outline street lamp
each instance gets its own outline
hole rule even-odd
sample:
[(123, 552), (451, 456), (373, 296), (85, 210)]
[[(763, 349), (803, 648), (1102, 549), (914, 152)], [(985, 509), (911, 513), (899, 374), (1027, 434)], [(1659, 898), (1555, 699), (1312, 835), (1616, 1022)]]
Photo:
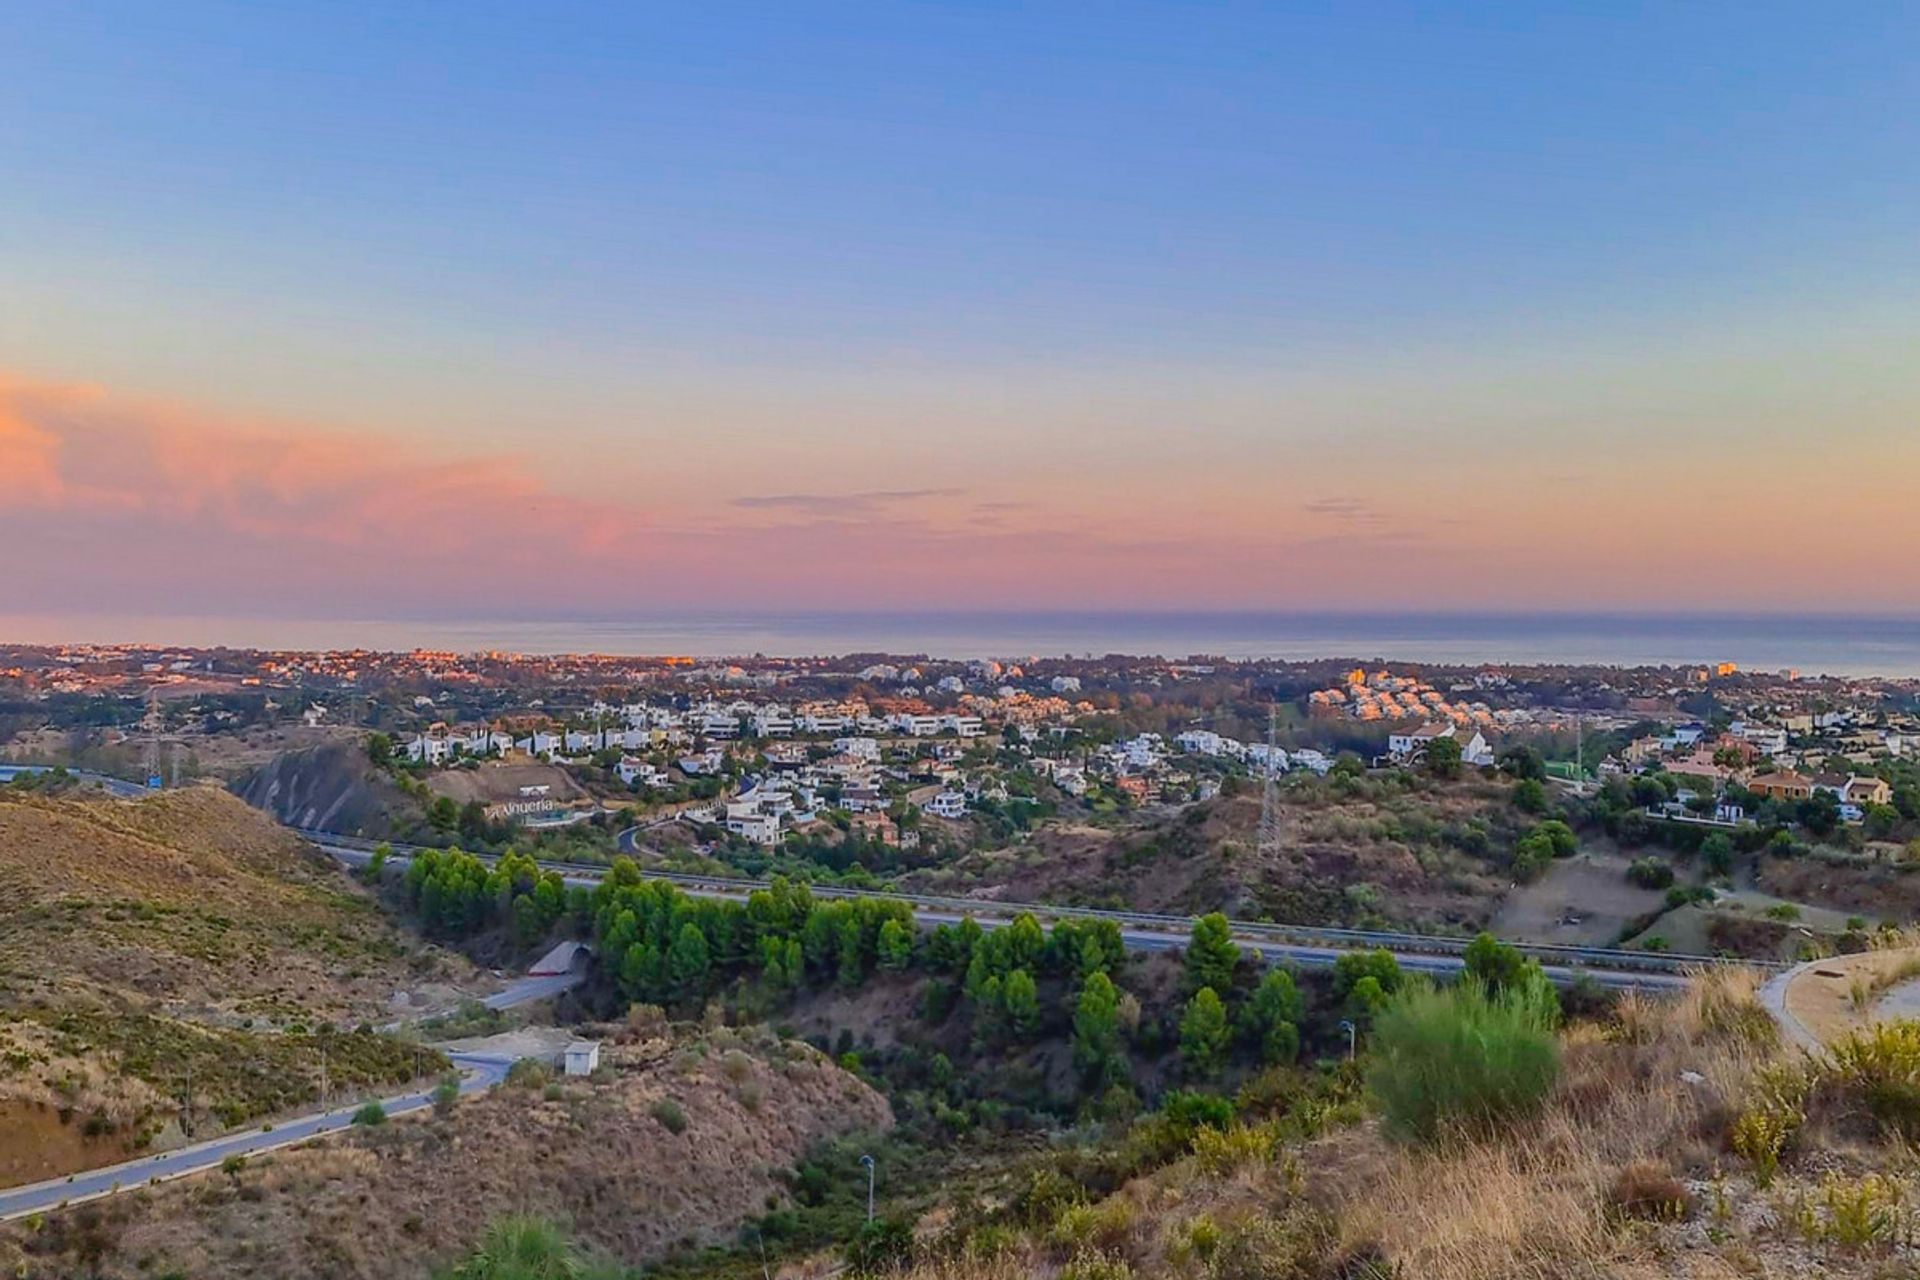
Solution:
[(1349, 1043), (1348, 1058), (1350, 1062), (1355, 1055), (1357, 1031), (1355, 1023), (1347, 1019), (1342, 1019), (1338, 1025), (1340, 1029), (1346, 1032)]
[(866, 1169), (868, 1176), (867, 1220), (870, 1224), (875, 1217), (874, 1199), (876, 1160), (869, 1154), (863, 1154), (860, 1158), (860, 1162)]

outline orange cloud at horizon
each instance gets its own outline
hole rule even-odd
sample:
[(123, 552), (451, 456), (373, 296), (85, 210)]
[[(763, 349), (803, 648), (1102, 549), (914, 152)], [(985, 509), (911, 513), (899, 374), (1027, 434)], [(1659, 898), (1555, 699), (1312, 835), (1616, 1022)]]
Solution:
[(874, 488), (846, 488), (831, 450), (781, 492), (735, 491), (723, 454), (692, 475), (650, 473), (645, 456), (606, 455), (594, 497), (565, 491), (524, 456), (427, 452), (389, 436), (221, 415), (90, 387), (0, 376), (0, 537), (15, 548), (2, 613), (152, 610), (370, 617), (418, 611), (479, 617), (534, 610), (1071, 607), (1301, 609), (1912, 608), (1920, 604), (1920, 569), (1907, 554), (1920, 524), (1905, 477), (1920, 460), (1912, 446), (1869, 465), (1819, 442), (1765, 443), (1746, 453), (1677, 440), (1660, 452), (1551, 449), (1406, 460), (1373, 438), (1365, 449), (1288, 450), (1251, 444), (1211, 453), (1198, 438), (1174, 463), (1132, 461), (1120, 450), (1085, 462), (957, 455)]

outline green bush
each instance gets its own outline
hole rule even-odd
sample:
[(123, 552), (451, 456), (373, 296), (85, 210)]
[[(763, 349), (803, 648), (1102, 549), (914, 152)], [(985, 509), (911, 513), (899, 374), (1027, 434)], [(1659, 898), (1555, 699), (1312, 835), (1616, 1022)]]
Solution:
[(1825, 1093), (1836, 1094), (1864, 1109), (1880, 1127), (1911, 1141), (1920, 1138), (1920, 1021), (1896, 1021), (1879, 1023), (1854, 1033), (1832, 1047), (1819, 1081)]
[(865, 1223), (845, 1249), (844, 1258), (848, 1272), (857, 1276), (869, 1276), (903, 1269), (911, 1259), (913, 1250), (912, 1222), (902, 1219), (880, 1218)]
[(673, 1134), (683, 1133), (688, 1125), (684, 1111), (676, 1101), (670, 1098), (662, 1098), (654, 1103), (650, 1111), (651, 1115)]
[(477, 1250), (456, 1265), (434, 1273), (437, 1280), (602, 1280), (609, 1280), (624, 1273), (621, 1267), (588, 1257), (561, 1226), (545, 1220), (529, 1217), (511, 1217), (493, 1221)]
[(1636, 886), (1646, 889), (1666, 889), (1674, 883), (1674, 873), (1672, 867), (1662, 860), (1654, 857), (1643, 857), (1635, 860), (1629, 866), (1626, 877)]
[(369, 1102), (354, 1113), (351, 1123), (356, 1126), (371, 1127), (386, 1124), (387, 1115), (382, 1105), (377, 1102)]
[(519, 1059), (512, 1063), (505, 1076), (505, 1083), (510, 1086), (533, 1089), (543, 1087), (551, 1079), (551, 1070), (547, 1063), (535, 1058), (528, 1057)]
[(1368, 1084), (1383, 1106), (1388, 1132), (1403, 1139), (1429, 1140), (1454, 1127), (1482, 1132), (1536, 1109), (1551, 1089), (1558, 1072), (1558, 1000), (1549, 982), (1535, 974), (1494, 995), (1472, 978), (1438, 990), (1426, 984), (1411, 985), (1388, 1003), (1375, 1020)]

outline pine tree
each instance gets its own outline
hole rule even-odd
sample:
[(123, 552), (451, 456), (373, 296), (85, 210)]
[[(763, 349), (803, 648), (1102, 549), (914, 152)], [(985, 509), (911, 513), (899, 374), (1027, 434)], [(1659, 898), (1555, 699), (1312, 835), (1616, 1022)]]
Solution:
[(711, 966), (710, 951), (707, 938), (698, 925), (690, 921), (682, 926), (667, 953), (666, 960), (667, 977), (675, 996), (683, 1000), (692, 1000), (703, 994)]
[(1189, 990), (1197, 991), (1202, 988), (1210, 988), (1222, 996), (1231, 990), (1234, 969), (1238, 959), (1238, 948), (1232, 941), (1230, 927), (1224, 915), (1216, 912), (1200, 917), (1194, 922), (1185, 958)]
[(913, 960), (913, 935), (911, 927), (896, 919), (889, 919), (882, 924), (878, 936), (878, 959), (881, 967), (896, 972), (906, 969)]
[(1002, 985), (1002, 1001), (1009, 1029), (1017, 1038), (1028, 1039), (1037, 1028), (1039, 1019), (1039, 1006), (1035, 981), (1027, 970), (1017, 968), (1008, 974)]
[(1203, 1074), (1211, 1074), (1218, 1069), (1228, 1046), (1230, 1032), (1225, 1007), (1213, 988), (1202, 986), (1189, 1002), (1181, 1019), (1179, 1050), (1183, 1060), (1194, 1070)]
[(1291, 975), (1285, 969), (1271, 968), (1263, 976), (1246, 1006), (1244, 1024), (1250, 1037), (1258, 1047), (1263, 1060), (1269, 1063), (1289, 1062), (1297, 1056), (1299, 1045), (1298, 1024), (1304, 1012), (1304, 1001)]
[(1074, 1056), (1076, 1064), (1085, 1072), (1103, 1072), (1118, 1054), (1120, 1027), (1118, 990), (1104, 972), (1096, 970), (1085, 979), (1074, 1012)]

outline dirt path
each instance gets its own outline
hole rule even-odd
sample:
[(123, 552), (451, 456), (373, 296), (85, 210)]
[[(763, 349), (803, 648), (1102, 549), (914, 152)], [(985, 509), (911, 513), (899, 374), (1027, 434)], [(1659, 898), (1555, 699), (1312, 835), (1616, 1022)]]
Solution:
[(1775, 1017), (1790, 1040), (1811, 1052), (1820, 1052), (1827, 1044), (1877, 1022), (1920, 1016), (1920, 978), (1913, 972), (1920, 963), (1920, 948), (1910, 947), (1860, 953), (1808, 962), (1776, 976), (1761, 989), (1762, 1002)]

